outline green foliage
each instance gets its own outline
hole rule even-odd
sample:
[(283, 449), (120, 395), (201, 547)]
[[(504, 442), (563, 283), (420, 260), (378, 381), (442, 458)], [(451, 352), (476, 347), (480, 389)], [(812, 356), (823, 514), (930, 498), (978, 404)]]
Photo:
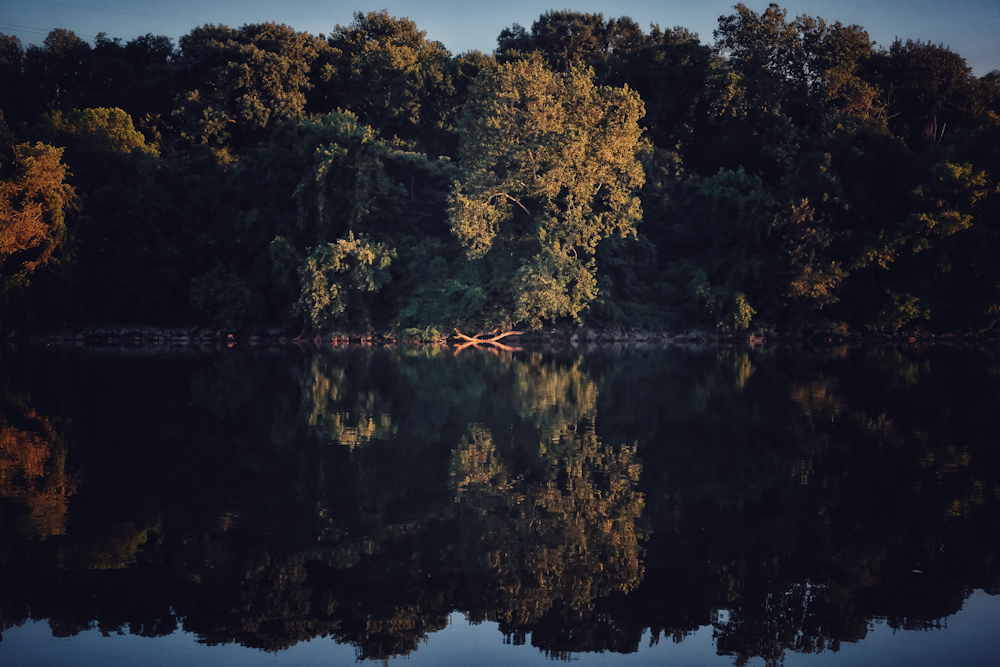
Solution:
[[(379, 138), (374, 128), (361, 124), (355, 115), (342, 111), (284, 123), (277, 128), (266, 145), (249, 153), (234, 172), (234, 186), (243, 206), (233, 231), (247, 248), (242, 255), (254, 257), (252, 282), (267, 299), (274, 314), (288, 313), (303, 294), (299, 281), (288, 279), (305, 262), (311, 248), (323, 248), (352, 233), (369, 237), (372, 243), (382, 244), (405, 256), (423, 240), (446, 236), (446, 196), (456, 171), (447, 159), (431, 160)], [(404, 301), (425, 276), (426, 263), (404, 272), (393, 266), (394, 302)], [(389, 309), (378, 309), (378, 326), (385, 326), (392, 315)], [(365, 314), (359, 321), (368, 327)]]
[(785, 276), (777, 262), (778, 238), (774, 233), (781, 204), (759, 177), (751, 176), (741, 169), (736, 171), (721, 171), (710, 179), (692, 176), (663, 191), (655, 204), (658, 229), (647, 229), (660, 248), (660, 261), (673, 296), (672, 305), (685, 311), (687, 320), (696, 324), (729, 331), (742, 328), (749, 320), (738, 294), (744, 294), (771, 322), (775, 320), (778, 297), (775, 288)]
[(539, 327), (541, 320), (567, 316), (579, 321), (586, 306), (596, 296), (593, 256), (599, 241), (613, 234), (631, 235), (642, 213), (636, 191), (644, 179), (639, 157), (645, 149), (638, 122), (643, 113), (642, 102), (632, 90), (594, 86), (592, 71), (575, 66), (562, 75), (552, 72), (537, 56), (483, 70), (472, 87), (461, 121), (462, 177), (453, 190), (449, 219), (453, 232), (469, 250), (470, 261), (483, 260), (516, 276), (513, 286), (494, 283), (499, 308), (484, 318), (512, 318)]
[(307, 323), (316, 331), (327, 330), (337, 323), (342, 323), (356, 331), (370, 327), (370, 308), (366, 293), (376, 292), (391, 279), (387, 268), (396, 256), (396, 251), (379, 243), (373, 243), (361, 234), (357, 238), (349, 231), (346, 237), (313, 249), (305, 260), (299, 271), (301, 283), (301, 294), (295, 310), (304, 316)]
[(350, 112), (339, 111), (281, 124), (274, 132), (266, 145), (249, 153), (234, 172), (236, 189), (246, 212), (242, 223), (246, 229), (267, 244), (277, 235), (284, 236), (297, 247), (318, 244), (341, 236), (350, 229), (392, 234), (400, 216), (406, 216), (424, 233), (431, 215), (442, 231), (443, 206), (446, 188), (455, 175), (448, 160), (428, 160), (426, 156), (405, 150), (397, 144), (380, 139), (374, 129), (363, 124)]
[[(313, 229), (319, 242), (338, 227), (352, 229), (361, 223), (372, 206), (378, 206), (388, 187), (384, 179), (379, 158), (382, 151), (375, 144), (376, 134), (371, 127), (360, 125), (355, 117), (347, 113), (333, 113), (321, 118), (308, 119), (289, 126), (289, 130), (297, 133), (298, 148), (312, 151), (310, 168), (305, 171), (292, 196), (297, 205), (298, 227)], [(333, 140), (329, 143), (321, 143), (328, 137)]]
[(30, 93), (31, 85), (25, 74), (26, 55), (20, 40), (15, 36), (0, 33), (0, 89), (5, 91), (2, 107), (2, 112), (5, 122), (11, 123), (25, 119), (37, 114), (39, 110), (33, 103)]
[(736, 14), (720, 17), (718, 29), (714, 33), (717, 46), (743, 76), (742, 83), (747, 86), (748, 96), (752, 106), (764, 112), (779, 110), (793, 88), (804, 84), (805, 66), (805, 54), (796, 26), (786, 21), (787, 11), (772, 3), (760, 14), (755, 13), (740, 2), (735, 6)]
[[(710, 73), (721, 64), (709, 47), (700, 43), (697, 34), (680, 27), (662, 29), (654, 24), (648, 35), (643, 35), (636, 25), (629, 38), (618, 45), (604, 58), (595, 64), (598, 80), (607, 85), (628, 86), (639, 94), (644, 103), (646, 114), (642, 121), (649, 140), (660, 149), (675, 151), (690, 141), (694, 126), (703, 121), (705, 100), (709, 98), (709, 90), (706, 86)], [(620, 19), (616, 27), (621, 30), (625, 19)]]
[(874, 53), (874, 44), (863, 29), (858, 25), (844, 26), (838, 22), (828, 26), (822, 19), (803, 18), (798, 19), (803, 31), (803, 40), (811, 61), (807, 67), (816, 74), (810, 81), (810, 92), (824, 108), (847, 117), (862, 119), (867, 118), (883, 120), (885, 115), (884, 105), (879, 99), (882, 91), (874, 84), (862, 77)]
[(146, 144), (144, 136), (135, 129), (132, 118), (123, 110), (114, 108), (75, 109), (65, 114), (58, 111), (52, 113), (51, 122), (53, 129), (58, 132), (81, 135), (87, 134), (94, 135), (97, 141), (105, 143), (109, 150), (125, 153), (136, 151), (152, 156), (158, 155), (156, 149)]
[(965, 59), (944, 46), (910, 40), (903, 41), (897, 38), (888, 50), (879, 54), (877, 68), (881, 86), (891, 95), (892, 103), (888, 109), (897, 133), (916, 146), (941, 141), (946, 130), (952, 131), (976, 121), (977, 84)]
[(619, 326), (661, 330), (667, 328), (669, 320), (669, 312), (665, 305), (669, 300), (665, 294), (660, 268), (657, 263), (657, 249), (646, 235), (640, 232), (636, 237), (621, 238), (616, 236), (609, 237), (600, 243), (596, 257), (600, 270), (597, 275), (599, 292), (591, 307), (592, 316), (598, 321), (609, 322)]
[(221, 265), (217, 265), (206, 275), (192, 281), (191, 294), (192, 306), (212, 319), (213, 323), (227, 331), (241, 330), (259, 314), (260, 305), (251, 286), (244, 278)]
[(894, 334), (916, 320), (928, 320), (931, 316), (930, 310), (922, 305), (921, 300), (910, 294), (887, 291), (885, 295), (885, 303), (882, 309), (865, 325), (869, 330), (877, 333)]
[(412, 327), (401, 330), (404, 336), (423, 342), (434, 342), (440, 340), (442, 337), (440, 332), (437, 328), (429, 327), (423, 328)]
[(732, 312), (727, 325), (728, 329), (735, 332), (742, 332), (749, 328), (753, 316), (757, 313), (749, 304), (745, 296), (742, 292), (737, 292), (733, 298), (733, 303)]
[(456, 327), (465, 330), (481, 325), (481, 313), (490, 307), (487, 290), (482, 286), (488, 283), (489, 278), (478, 264), (456, 261), (459, 251), (458, 244), (452, 239), (426, 238), (407, 248), (400, 258), (397, 281), (407, 281), (408, 285), (401, 290), (402, 299), (393, 321), (395, 327), (403, 330), (405, 335), (419, 336), (420, 331), (448, 331)]
[[(28, 263), (40, 268), (63, 256), (59, 271), (32, 272), (31, 308), (77, 321), (157, 322), (202, 321), (220, 327), (295, 326), (294, 306), (310, 325), (425, 332), (591, 321), (619, 326), (808, 331), (869, 327), (890, 332), (932, 313), (925, 326), (932, 330), (993, 331), (1000, 320), (1000, 272), (994, 258), (1000, 243), (1000, 74), (974, 77), (964, 59), (944, 46), (903, 39), (878, 50), (863, 28), (803, 15), (793, 18), (776, 3), (757, 11), (740, 4), (719, 19), (713, 47), (682, 27), (641, 29), (633, 20), (572, 11), (547, 11), (527, 29), (515, 24), (501, 33), (493, 56), (474, 51), (454, 57), (411, 21), (380, 12), (356, 13), (352, 22), (318, 38), (283, 25), (201, 26), (179, 40), (147, 35), (123, 43), (100, 32), (90, 45), (67, 30), (53, 30), (41, 45), (24, 48), (16, 38), (0, 35), (0, 87), (3, 91), (5, 218), (37, 210), (50, 215), (28, 243), (24, 224), (6, 223), (2, 267), (6, 287), (26, 284)], [(61, 152), (59, 187), (28, 197), (13, 147), (39, 145)], [(348, 240), (396, 254), (378, 273), (383, 287), (372, 292), (329, 263), (358, 261), (360, 249), (333, 251)], [(72, 190), (81, 194), (79, 215), (65, 216)], [(314, 269), (305, 283), (299, 273), (311, 259)]]
[(696, 269), (688, 289), (699, 311), (699, 320), (714, 329), (723, 333), (742, 333), (750, 327), (751, 321), (756, 312), (750, 305), (744, 292), (734, 291), (730, 286), (713, 286), (704, 271)]
[(784, 226), (785, 250), (788, 254), (791, 276), (788, 294), (800, 319), (811, 309), (819, 310), (837, 302), (836, 290), (847, 274), (840, 261), (830, 258), (830, 247), (833, 241), (831, 230), (822, 219), (817, 219), (816, 213), (807, 200), (803, 200), (786, 215), (782, 217), (779, 224)]
[(181, 136), (188, 141), (218, 147), (232, 145), (238, 149), (256, 144), (263, 136), (263, 131), (286, 119), (302, 117), (305, 113), (306, 93), (313, 85), (309, 78), (312, 65), (326, 44), (306, 33), (298, 33), (283, 24), (266, 23), (243, 26), (239, 31), (223, 26), (205, 25), (180, 39), (181, 61), (191, 88), (177, 96), (173, 115), (181, 128)]
[(74, 260), (65, 273), (59, 296), (70, 305), (70, 316), (90, 322), (151, 323), (163, 324), (188, 320), (191, 316), (189, 293), (192, 278), (211, 269), (221, 258), (210, 256), (214, 239), (209, 238), (229, 216), (226, 197), (220, 196), (224, 182), (215, 156), (196, 151), (164, 161), (134, 128), (131, 118), (122, 110), (100, 108), (51, 113), (38, 128), (53, 142), (65, 146), (65, 160), (72, 170), (71, 183), (83, 194), (80, 214), (72, 220)]
[(985, 172), (974, 170), (970, 163), (956, 164), (945, 161), (935, 165), (928, 185), (920, 191), (922, 203), (931, 209), (912, 214), (913, 226), (919, 230), (919, 237), (913, 241), (914, 252), (930, 248), (930, 237), (942, 238), (972, 227), (973, 217), (971, 212), (979, 200), (987, 195), (987, 180)]
[(323, 58), (322, 83), (319, 93), (325, 110), (338, 107), (350, 110), (386, 137), (396, 136), (420, 142), (424, 149), (440, 147), (446, 133), (452, 129), (457, 108), (444, 101), (453, 94), (449, 64), (452, 57), (439, 42), (428, 40), (426, 34), (409, 19), (391, 17), (385, 9), (379, 12), (355, 13), (353, 22), (348, 26), (337, 25), (328, 39), (329, 53)]
[(587, 63), (608, 56), (613, 49), (625, 47), (630, 37), (641, 36), (641, 30), (631, 19), (625, 18), (617, 21), (613, 19), (605, 21), (602, 14), (583, 13), (565, 10), (550, 10), (541, 15), (532, 25), (530, 32), (517, 24), (502, 30), (497, 40), (497, 54), (505, 58), (524, 57), (536, 51), (544, 55), (549, 66), (557, 70), (564, 70), (575, 64)]
[(70, 31), (63, 29), (53, 29), (46, 37), (41, 45), (32, 45), (27, 48), (24, 70), (28, 94), (33, 100), (33, 106), (37, 111), (63, 110), (86, 105), (79, 104), (87, 93), (88, 84), (86, 75), (91, 55), (91, 46)]
[(871, 57), (874, 44), (859, 25), (844, 26), (839, 22), (829, 25), (822, 19), (803, 15), (790, 22), (786, 11), (773, 2), (759, 15), (741, 3), (735, 6), (736, 14), (721, 17), (715, 35), (717, 46), (735, 71), (739, 73), (749, 105), (757, 112), (802, 114), (803, 105), (816, 106), (820, 111), (865, 116), (873, 112), (880, 90), (859, 77), (861, 67)]
[(553, 321), (559, 318), (570, 316), (579, 322), (582, 314), (598, 294), (596, 276), (596, 262), (592, 259), (585, 263), (548, 247), (519, 267), (515, 275), (513, 291), (514, 299), (513, 322), (524, 322), (533, 329), (541, 328), (543, 321)]
[(552, 70), (565, 71), (573, 66), (587, 65), (594, 68), (596, 82), (615, 87), (627, 86), (639, 93), (647, 111), (642, 123), (653, 143), (664, 148), (674, 148), (688, 137), (700, 99), (704, 96), (706, 71), (717, 58), (708, 46), (700, 44), (697, 35), (681, 27), (663, 29), (653, 24), (648, 35), (629, 17), (605, 19), (599, 14), (552, 10), (545, 13), (528, 30), (517, 24), (503, 30), (498, 38), (497, 57), (504, 62), (538, 53)]

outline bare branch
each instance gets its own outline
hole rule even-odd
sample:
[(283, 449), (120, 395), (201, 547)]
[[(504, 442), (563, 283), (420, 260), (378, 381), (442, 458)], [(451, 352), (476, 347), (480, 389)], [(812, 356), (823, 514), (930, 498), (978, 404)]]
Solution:
[(490, 338), (481, 338), (482, 334), (477, 334), (471, 337), (462, 333), (456, 328), (455, 333), (457, 337), (465, 341), (469, 344), (475, 345), (484, 344), (489, 344), (498, 345), (496, 342), (508, 336), (515, 335), (521, 335), (525, 332), (517, 331), (509, 331), (498, 334)]
[(506, 193), (503, 193), (508, 199), (516, 204), (530, 216), (532, 215), (530, 211), (518, 200)]

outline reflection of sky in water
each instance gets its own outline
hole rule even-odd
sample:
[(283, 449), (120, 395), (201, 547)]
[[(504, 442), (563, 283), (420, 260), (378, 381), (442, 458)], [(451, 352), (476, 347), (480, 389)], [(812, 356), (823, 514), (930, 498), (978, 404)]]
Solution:
[[(840, 665), (859, 667), (882, 665), (905, 665), (909, 667), (952, 665), (996, 665), (1000, 651), (1000, 596), (993, 596), (977, 591), (965, 601), (960, 612), (943, 620), (948, 629), (923, 631), (895, 631), (881, 623), (876, 623), (863, 641), (856, 643), (842, 643), (839, 652), (814, 655), (786, 654), (785, 667)], [(750, 665), (763, 664), (762, 660), (753, 660)]]
[[(355, 663), (354, 648), (328, 639), (314, 639), (275, 654), (232, 645), (208, 647), (197, 643), (191, 634), (181, 633), (151, 639), (131, 635), (104, 637), (96, 629), (68, 638), (53, 638), (46, 622), (31, 622), (4, 632), (0, 650), (0, 666), (45, 667), (60, 665), (117, 665), (171, 666), (338, 665)], [(785, 653), (785, 667), (849, 664), (853, 667), (894, 664), (910, 667), (925, 665), (994, 665), (1000, 650), (1000, 597), (978, 592), (967, 599), (961, 612), (945, 620), (948, 629), (925, 631), (895, 631), (878, 622), (862, 642), (841, 644), (840, 651), (815, 654)], [(388, 661), (405, 659), (407, 665), (550, 665), (554, 664), (528, 642), (522, 646), (507, 645), (494, 622), (470, 625), (461, 613), (452, 613), (449, 628), (433, 634), (412, 655)], [(636, 654), (573, 654), (574, 664), (645, 666), (650, 665), (732, 665), (732, 658), (716, 655), (711, 627), (704, 627), (677, 644), (664, 637), (653, 647), (647, 630)], [(747, 664), (754, 667), (765, 664), (757, 657)]]

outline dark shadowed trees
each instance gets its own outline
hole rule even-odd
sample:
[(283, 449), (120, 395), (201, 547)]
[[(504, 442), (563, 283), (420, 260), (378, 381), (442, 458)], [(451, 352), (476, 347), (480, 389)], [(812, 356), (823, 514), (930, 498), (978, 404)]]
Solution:
[(283, 120), (305, 115), (306, 93), (313, 85), (309, 77), (312, 64), (325, 46), (323, 41), (306, 33), (299, 33), (284, 24), (265, 23), (244, 26), (237, 30), (223, 26), (205, 25), (180, 39), (180, 63), (187, 90), (177, 96), (173, 114), (181, 135), (186, 141), (242, 152), (263, 140), (267, 131)]
[(409, 19), (392, 17), (384, 10), (380, 12), (356, 13), (350, 25), (336, 27), (327, 40), (329, 51), (322, 61), (321, 84), (313, 106), (317, 111), (326, 112), (339, 108), (350, 110), (364, 123), (375, 128), (385, 137), (396, 136), (416, 143), (422, 150), (439, 149), (453, 127), (455, 110), (441, 103), (453, 93), (450, 70), (451, 55), (441, 43), (432, 40)]

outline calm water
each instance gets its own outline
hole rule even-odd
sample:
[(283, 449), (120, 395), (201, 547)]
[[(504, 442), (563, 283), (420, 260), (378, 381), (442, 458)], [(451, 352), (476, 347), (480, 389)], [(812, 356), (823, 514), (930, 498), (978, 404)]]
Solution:
[(554, 659), (613, 665), (995, 664), (1000, 639), (1000, 353), (951, 348), (794, 350), (687, 349), (499, 354), (483, 351), (266, 348), (196, 349), (0, 348), (0, 664), (334, 664), (402, 658), (421, 664), (532, 664)]

